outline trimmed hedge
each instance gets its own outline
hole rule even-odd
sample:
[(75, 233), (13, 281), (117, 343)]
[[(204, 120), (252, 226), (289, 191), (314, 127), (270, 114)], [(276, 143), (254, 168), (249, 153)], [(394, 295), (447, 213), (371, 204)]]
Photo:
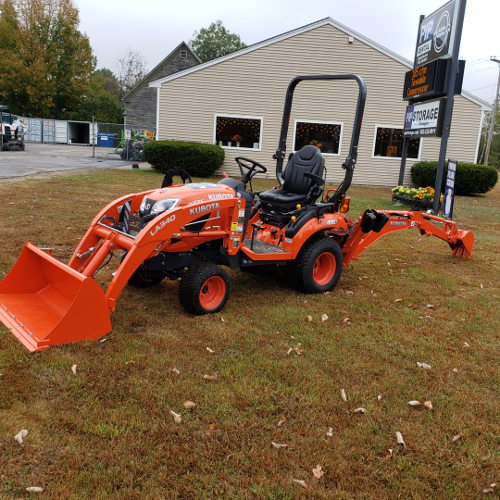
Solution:
[(179, 166), (188, 172), (192, 177), (210, 177), (224, 163), (225, 152), (220, 146), (203, 143), (179, 141), (165, 140), (163, 141), (155, 141), (149, 142), (144, 145), (143, 154), (145, 160), (155, 169), (159, 170), (164, 173), (176, 166)]
[[(455, 183), (455, 194), (468, 196), (476, 194), (482, 194), (487, 192), (495, 186), (498, 180), (498, 170), (493, 167), (470, 163), (458, 162)], [(437, 167), (439, 162), (435, 161), (432, 162), (422, 161), (414, 164), (411, 169), (411, 174), (412, 182), (420, 187), (435, 186)], [(441, 192), (445, 192), (445, 185), (447, 176), (448, 162), (445, 162)]]

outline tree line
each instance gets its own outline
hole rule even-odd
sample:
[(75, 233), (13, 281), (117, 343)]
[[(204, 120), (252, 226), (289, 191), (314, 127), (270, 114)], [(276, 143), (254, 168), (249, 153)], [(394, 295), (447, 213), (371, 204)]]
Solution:
[[(93, 115), (97, 122), (123, 123), (123, 112), (122, 97), (147, 75), (147, 61), (138, 51), (130, 49), (116, 61), (116, 71), (106, 68), (96, 69), (97, 61), (87, 35), (79, 30), (79, 12), (72, 0), (0, 0), (0, 103), (7, 105), (13, 114), (24, 116), (71, 120), (90, 120)], [(224, 28), (220, 20), (196, 32), (190, 42), (194, 51), (203, 62), (245, 47), (239, 36), (231, 33)]]

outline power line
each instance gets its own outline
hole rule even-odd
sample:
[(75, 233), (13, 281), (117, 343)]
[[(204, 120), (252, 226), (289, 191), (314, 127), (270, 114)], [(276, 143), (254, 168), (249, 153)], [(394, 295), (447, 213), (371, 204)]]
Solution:
[(466, 71), (465, 73), (466, 75), (470, 75), (479, 72), (492, 70), (497, 68), (491, 67), (490, 68), (486, 68), (469, 72)]
[(496, 84), (493, 84), (483, 87), (471, 90), (468, 92), (473, 92), (475, 91), (484, 89), (496, 86)]

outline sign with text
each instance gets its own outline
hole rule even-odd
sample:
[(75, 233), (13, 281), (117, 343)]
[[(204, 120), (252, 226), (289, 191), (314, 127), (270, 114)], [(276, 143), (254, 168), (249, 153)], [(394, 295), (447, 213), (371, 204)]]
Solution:
[(428, 136), (441, 137), (442, 133), (444, 112), (446, 99), (444, 98), (439, 100), (416, 104), (407, 107), (404, 130), (404, 137), (417, 137)]
[[(437, 60), (409, 71), (405, 75), (405, 80), (403, 94), (403, 100), (421, 101), (444, 96), (446, 93), (445, 87), (447, 75), (451, 62), (448, 58), (447, 60)], [(455, 94), (460, 94), (462, 89), (462, 85), (465, 66), (465, 61), (461, 60), (459, 63), (458, 73), (456, 77)]]
[(452, 0), (427, 17), (420, 23), (417, 40), (417, 44), (414, 63), (414, 68), (429, 63), (440, 58), (445, 58), (450, 56), (453, 48), (453, 41), (458, 10), (456, 7), (457, 0)]
[(457, 166), (457, 162), (452, 160), (448, 160), (448, 167), (446, 183), (445, 188), (444, 203), (443, 208), (443, 216), (452, 219), (454, 196), (454, 189), (456, 174)]

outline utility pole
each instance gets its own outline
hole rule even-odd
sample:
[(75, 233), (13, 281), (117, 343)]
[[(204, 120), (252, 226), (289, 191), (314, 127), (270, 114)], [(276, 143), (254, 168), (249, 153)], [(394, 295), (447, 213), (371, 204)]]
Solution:
[(496, 97), (494, 103), (494, 107), (492, 116), (486, 149), (484, 163), (484, 165), (488, 165), (488, 161), (491, 144), (492, 140), (498, 107), (499, 94), (500, 88), (500, 59), (494, 58), (496, 57), (491, 57), (490, 60), (499, 64), (499, 74), (497, 86), (496, 91)]

